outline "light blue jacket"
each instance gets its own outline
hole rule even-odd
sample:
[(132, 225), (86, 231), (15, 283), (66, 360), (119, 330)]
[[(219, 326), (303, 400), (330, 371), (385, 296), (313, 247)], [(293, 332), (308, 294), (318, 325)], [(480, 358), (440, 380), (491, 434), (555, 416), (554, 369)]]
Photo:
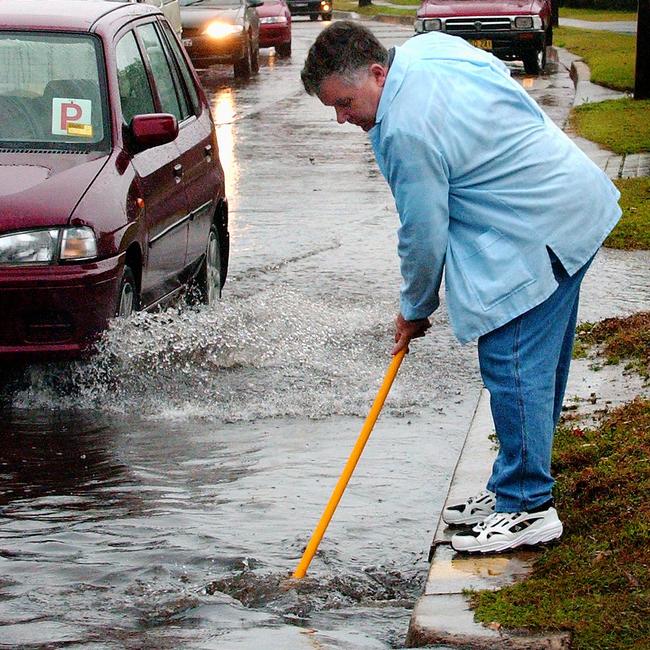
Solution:
[(399, 214), (398, 249), (403, 280), (400, 296), (401, 313), (408, 321), (428, 317), (439, 305), (439, 291), (444, 266), (447, 307), (454, 333), (461, 342), (467, 342), (500, 326), (545, 300), (557, 287), (546, 247), (553, 250), (570, 276), (589, 260), (621, 216), (616, 186), (569, 139), (510, 76), (506, 66), (490, 54), (477, 50), (461, 39), (436, 32), (412, 38), (396, 50), (379, 103), (375, 126), (369, 132), (379, 167), (391, 187)]

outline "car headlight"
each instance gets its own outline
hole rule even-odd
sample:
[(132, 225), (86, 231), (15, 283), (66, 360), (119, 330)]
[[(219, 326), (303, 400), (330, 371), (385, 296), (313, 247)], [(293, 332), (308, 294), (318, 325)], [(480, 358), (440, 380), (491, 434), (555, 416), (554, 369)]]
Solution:
[(284, 16), (272, 16), (270, 17), (264, 17), (260, 19), (260, 24), (286, 24), (288, 19)]
[(68, 227), (26, 231), (8, 234), (0, 237), (0, 265), (18, 265), (40, 263), (50, 263), (60, 260), (82, 260), (97, 257), (97, 247), (96, 240), (93, 230), (87, 227)]
[(221, 38), (241, 33), (243, 31), (243, 27), (239, 25), (235, 25), (227, 23), (213, 22), (208, 25), (204, 31), (205, 34), (213, 38)]
[(519, 16), (514, 18), (514, 25), (515, 29), (533, 29), (533, 16)]
[(442, 28), (442, 23), (440, 19), (417, 19), (415, 22), (415, 31), (419, 33), (427, 32), (432, 31), (440, 31)]

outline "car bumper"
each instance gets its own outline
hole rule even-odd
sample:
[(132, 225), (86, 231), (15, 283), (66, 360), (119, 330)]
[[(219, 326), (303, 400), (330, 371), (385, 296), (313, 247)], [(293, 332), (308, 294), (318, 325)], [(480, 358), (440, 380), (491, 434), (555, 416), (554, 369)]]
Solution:
[(36, 360), (77, 356), (89, 347), (107, 325), (110, 318), (115, 314), (118, 284), (123, 263), (122, 255), (90, 264), (13, 268), (9, 267), (0, 268), (0, 307), (6, 316), (0, 322), (0, 358), (8, 360)]
[(245, 54), (245, 41), (243, 33), (217, 39), (204, 35), (192, 35), (184, 36), (182, 40), (186, 50), (191, 59), (194, 64), (214, 64), (221, 63), (225, 64), (234, 63), (242, 59)]
[(453, 36), (458, 36), (468, 41), (480, 49), (492, 52), (495, 56), (505, 59), (513, 59), (525, 52), (534, 51), (539, 51), (544, 45), (545, 34), (543, 30), (519, 30), (508, 32), (501, 31), (493, 32), (488, 31), (466, 32), (454, 32)]
[(320, 1), (317, 2), (302, 2), (288, 3), (291, 14), (296, 16), (311, 15), (319, 15), (325, 13), (331, 13), (332, 9), (332, 5), (330, 3), (326, 11)]
[(269, 47), (286, 43), (291, 42), (291, 28), (287, 25), (270, 24), (266, 25), (260, 25), (259, 42), (260, 47)]

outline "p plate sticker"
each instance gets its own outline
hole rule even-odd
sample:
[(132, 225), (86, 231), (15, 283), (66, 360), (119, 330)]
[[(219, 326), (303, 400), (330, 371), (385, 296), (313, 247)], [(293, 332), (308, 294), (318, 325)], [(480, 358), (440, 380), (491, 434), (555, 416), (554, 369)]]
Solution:
[(92, 116), (92, 101), (85, 99), (78, 99), (58, 98), (54, 97), (52, 100), (52, 135), (67, 135), (74, 136), (91, 137), (93, 133), (91, 120)]

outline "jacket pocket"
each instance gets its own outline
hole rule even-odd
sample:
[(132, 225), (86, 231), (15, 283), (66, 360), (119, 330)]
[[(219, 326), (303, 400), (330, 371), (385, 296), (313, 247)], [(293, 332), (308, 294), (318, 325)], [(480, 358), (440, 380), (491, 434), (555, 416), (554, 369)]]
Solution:
[(533, 283), (535, 279), (518, 250), (496, 228), (491, 228), (476, 239), (473, 243), (472, 250), (469, 255), (459, 260), (461, 271), (468, 286), (475, 295), (484, 311), (491, 309), (516, 292)]

